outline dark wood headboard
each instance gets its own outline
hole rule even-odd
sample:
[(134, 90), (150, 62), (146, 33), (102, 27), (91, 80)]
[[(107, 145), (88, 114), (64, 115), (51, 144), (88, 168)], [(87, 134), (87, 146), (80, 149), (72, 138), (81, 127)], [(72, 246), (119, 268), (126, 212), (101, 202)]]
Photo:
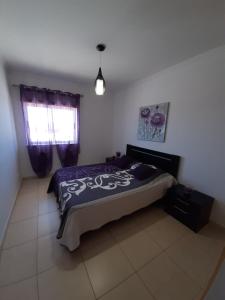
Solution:
[(126, 155), (130, 156), (136, 160), (147, 164), (151, 164), (169, 173), (175, 177), (176, 178), (178, 177), (180, 158), (179, 156), (165, 153), (152, 150), (139, 147), (128, 144), (127, 143)]

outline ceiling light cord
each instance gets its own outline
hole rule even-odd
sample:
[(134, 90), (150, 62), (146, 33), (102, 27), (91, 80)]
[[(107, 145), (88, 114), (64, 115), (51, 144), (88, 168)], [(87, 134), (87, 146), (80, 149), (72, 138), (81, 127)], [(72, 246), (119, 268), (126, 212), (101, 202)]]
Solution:
[(101, 69), (102, 67), (102, 63), (103, 59), (102, 56), (102, 52), (99, 52), (99, 64)]

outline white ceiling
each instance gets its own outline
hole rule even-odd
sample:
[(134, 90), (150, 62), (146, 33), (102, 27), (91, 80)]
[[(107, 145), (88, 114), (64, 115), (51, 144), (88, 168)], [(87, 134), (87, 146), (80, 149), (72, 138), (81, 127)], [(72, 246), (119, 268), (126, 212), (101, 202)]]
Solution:
[(153, 74), (163, 69), (207, 50), (221, 45), (225, 43), (224, 27), (225, 1), (219, 0), (18, 0), (0, 0), (0, 54), (11, 67), (27, 68), (39, 71), (55, 73), (73, 77), (80, 81), (93, 81), (97, 73), (99, 58), (95, 48), (97, 42), (103, 42), (107, 44), (107, 49), (103, 56), (103, 73), (108, 85), (112, 87), (120, 87), (124, 84), (128, 84), (145, 76)]

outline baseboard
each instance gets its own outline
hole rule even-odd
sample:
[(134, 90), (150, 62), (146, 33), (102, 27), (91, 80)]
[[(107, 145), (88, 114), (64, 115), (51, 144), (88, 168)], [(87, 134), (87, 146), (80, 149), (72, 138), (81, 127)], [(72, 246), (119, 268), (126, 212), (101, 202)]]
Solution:
[(19, 180), (18, 188), (16, 194), (16, 196), (14, 200), (11, 205), (7, 219), (7, 221), (5, 223), (4, 227), (0, 236), (0, 251), (2, 248), (5, 237), (8, 226), (12, 213), (14, 207), (20, 190), (21, 189), (22, 179)]

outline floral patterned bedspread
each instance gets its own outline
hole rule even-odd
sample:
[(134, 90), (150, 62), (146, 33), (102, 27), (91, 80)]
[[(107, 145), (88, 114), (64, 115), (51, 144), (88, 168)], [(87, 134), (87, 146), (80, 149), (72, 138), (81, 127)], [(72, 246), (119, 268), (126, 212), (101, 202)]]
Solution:
[(140, 180), (136, 179), (133, 175), (129, 173), (129, 170), (124, 170), (116, 171), (112, 173), (108, 174), (101, 174), (96, 176), (90, 177), (86, 177), (67, 181), (60, 183), (59, 206), (62, 218), (61, 221), (61, 225), (58, 232), (58, 238), (61, 238), (69, 210), (73, 207), (89, 203), (95, 200), (101, 199), (106, 197), (140, 187), (152, 181), (157, 177), (163, 173), (160, 169), (156, 169), (153, 175), (144, 180)]
[(62, 168), (56, 171), (52, 177), (48, 188), (48, 193), (54, 192), (57, 198), (58, 198), (58, 194), (59, 188), (60, 183), (65, 181), (82, 178), (87, 177), (92, 177), (101, 174), (106, 174), (115, 172), (121, 170), (121, 169), (115, 166), (105, 163), (100, 163), (102, 164), (97, 164), (78, 166), (74, 166), (70, 167)]

